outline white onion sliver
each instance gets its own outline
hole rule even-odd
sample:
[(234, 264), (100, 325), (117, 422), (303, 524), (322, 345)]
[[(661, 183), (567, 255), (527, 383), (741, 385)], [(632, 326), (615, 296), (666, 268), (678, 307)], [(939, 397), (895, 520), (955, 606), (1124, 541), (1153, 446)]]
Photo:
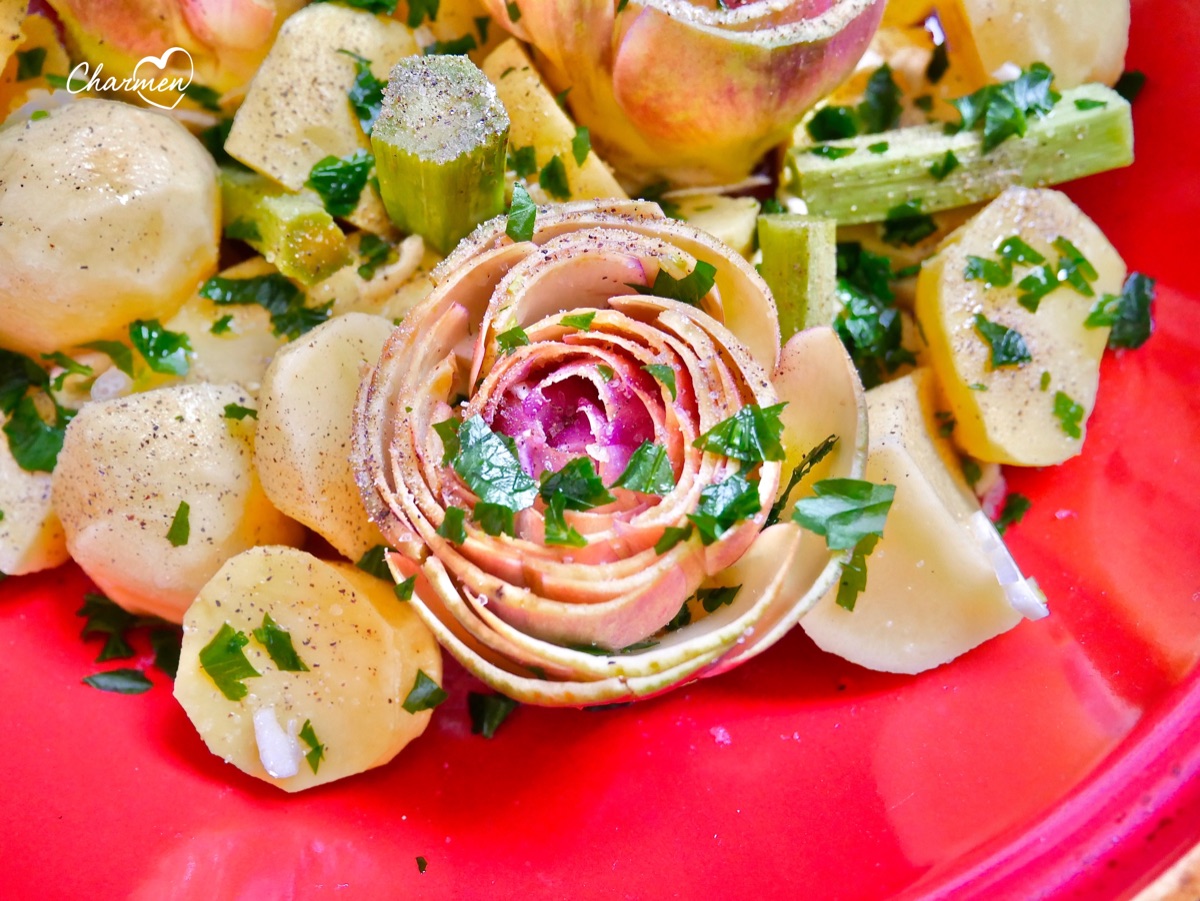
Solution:
[(271, 777), (279, 779), (294, 777), (299, 771), (299, 762), (303, 755), (296, 736), (283, 729), (276, 718), (273, 706), (267, 706), (256, 711), (253, 716), (255, 737), (263, 767)]
[(1049, 610), (1041, 593), (1029, 580), (1023, 577), (1015, 561), (1004, 544), (993, 524), (982, 511), (975, 511), (970, 518), (970, 524), (977, 541), (990, 559), (998, 580), (1011, 606), (1026, 618), (1032, 620), (1041, 619), (1049, 614)]

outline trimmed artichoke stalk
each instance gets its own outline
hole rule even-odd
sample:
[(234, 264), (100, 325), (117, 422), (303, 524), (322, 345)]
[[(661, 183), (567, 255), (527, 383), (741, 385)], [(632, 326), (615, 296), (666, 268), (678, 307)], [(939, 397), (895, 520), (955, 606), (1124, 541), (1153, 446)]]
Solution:
[(832, 324), (836, 311), (836, 224), (834, 220), (794, 214), (768, 214), (758, 216), (757, 234), (763, 260), (759, 270), (775, 298), (782, 340), (786, 342), (792, 335), (809, 327)]
[[(1133, 159), (1133, 132), (1130, 106), (1120, 95), (1103, 85), (1091, 84), (1068, 90), (1046, 116), (1029, 120), (1026, 136), (1009, 138), (985, 154), (981, 132), (971, 130), (947, 136), (940, 125), (913, 126), (888, 133), (888, 151), (873, 154), (866, 149), (880, 139), (877, 134), (827, 142), (825, 146), (850, 151), (832, 158), (815, 154), (806, 147), (788, 151), (789, 192), (804, 200), (810, 213), (834, 218), (842, 225), (885, 220), (892, 209), (909, 201), (920, 200), (923, 214), (991, 199), (1010, 186), (1043, 187), (1130, 164)], [(937, 169), (951, 151), (959, 164), (939, 179)]]
[(287, 276), (311, 285), (329, 276), (351, 261), (352, 256), (344, 234), (316, 196), (308, 192), (294, 193), (259, 174), (226, 167), (221, 172), (223, 226), (228, 237), (244, 240)]
[(504, 210), (505, 158), (510, 120), (491, 83), (465, 56), (437, 55), (405, 58), (392, 69), (384, 96), (383, 106), (371, 136), (382, 198), (389, 217), (401, 230), (419, 234), (439, 252), (446, 253), (479, 224), (500, 214)]

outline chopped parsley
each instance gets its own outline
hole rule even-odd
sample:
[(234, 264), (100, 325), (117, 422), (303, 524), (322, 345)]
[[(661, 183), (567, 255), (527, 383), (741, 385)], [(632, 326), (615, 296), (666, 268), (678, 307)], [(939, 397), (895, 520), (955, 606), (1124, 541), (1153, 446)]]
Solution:
[(94, 674), (83, 678), (82, 682), (94, 688), (104, 691), (122, 694), (142, 694), (154, 686), (141, 670), (129, 668), (120, 668)]
[(1083, 406), (1074, 401), (1070, 396), (1061, 391), (1056, 391), (1054, 398), (1054, 406), (1053, 411), (1055, 416), (1059, 421), (1062, 431), (1073, 439), (1081, 439), (1082, 432), (1080, 427), (1085, 414)]
[(407, 601), (411, 600), (415, 586), (416, 576), (414, 575), (403, 580), (395, 585), (394, 592), (397, 598), (402, 601)]
[(722, 606), (730, 605), (741, 590), (741, 585), (703, 589), (697, 590), (696, 595), (706, 613), (713, 613)]
[(427, 867), (427, 861), (425, 857), (421, 856), (417, 856), (416, 861), (417, 867), (420, 874), (425, 874)]
[(515, 537), (515, 513), (506, 506), (483, 501), (479, 501), (475, 504), (472, 514), (472, 521), (478, 523), (485, 533), (493, 537), (505, 534), (511, 537)]
[(458, 430), (461, 423), (454, 417), (432, 425), (443, 445), (442, 466), (448, 466), (460, 452), (460, 443), (458, 437)]
[(386, 262), (391, 252), (391, 246), (387, 241), (372, 233), (368, 232), (362, 235), (358, 248), (360, 263), (356, 270), (359, 277), (365, 280), (370, 280), (374, 275), (377, 268)]
[(857, 113), (852, 106), (827, 105), (818, 110), (810, 119), (806, 125), (807, 132), (814, 141), (822, 142), (853, 137), (859, 133), (859, 121)]
[(93, 375), (94, 371), (91, 367), (81, 363), (61, 351), (57, 351), (49, 354), (41, 354), (42, 359), (58, 367), (62, 370), (51, 382), (52, 388), (56, 391), (62, 390), (66, 380), (71, 375), (79, 375), (85, 377)]
[(681, 527), (666, 527), (662, 535), (654, 547), (656, 554), (663, 555), (680, 543), (691, 537), (694, 527), (690, 523)]
[(1042, 63), (1034, 63), (1014, 80), (1000, 84), (988, 85), (969, 95), (949, 102), (960, 112), (961, 129), (983, 128), (983, 152), (987, 153), (1010, 137), (1026, 135), (1028, 119), (1041, 117), (1050, 111), (1061, 96), (1053, 90), (1053, 72)]
[(181, 652), (182, 632), (181, 628), (170, 626), (156, 627), (150, 633), (150, 641), (154, 654), (154, 665), (173, 679), (176, 677)]
[(12, 413), (29, 388), (46, 387), (49, 383), (49, 377), (46, 371), (34, 360), (20, 353), (0, 348), (0, 413)]
[(596, 367), (598, 372), (605, 383), (610, 382), (615, 376), (615, 372), (609, 365), (600, 362)]
[(836, 146), (828, 144), (819, 144), (809, 148), (808, 152), (812, 154), (826, 159), (833, 160), (841, 159), (854, 153), (856, 149), (852, 147)]
[(320, 742), (311, 723), (311, 720), (306, 719), (304, 724), (297, 736), (311, 749), (304, 755), (314, 775), (318, 772), (319, 765), (324, 759), (326, 746)]
[(941, 181), (960, 166), (960, 162), (952, 150), (947, 150), (942, 159), (931, 164), (928, 170), (935, 180)]
[(257, 409), (251, 408), (234, 403), (230, 403), (225, 405), (223, 414), (225, 418), (240, 421), (249, 418), (257, 420)]
[(1049, 371), (1044, 371), (1041, 375), (1039, 385), (1039, 390), (1044, 392), (1048, 389), (1051, 383), (1051, 375)]
[[(436, 21), (439, 7), (439, 0), (409, 0), (406, 22), (409, 28), (418, 28), (427, 17), (430, 22)], [(383, 2), (391, 6), (391, 10), (386, 10), (389, 14), (395, 10), (397, 0), (375, 0), (375, 2)], [(361, 2), (361, 0), (352, 0), (352, 4), (356, 2)]]
[(1003, 507), (995, 523), (997, 532), (1003, 535), (1008, 527), (1019, 523), (1031, 507), (1031, 500), (1018, 492), (1010, 492), (1006, 497)]
[(993, 370), (1003, 366), (1018, 366), (1031, 361), (1032, 357), (1023, 338), (1018, 332), (1003, 325), (989, 320), (981, 314), (976, 313), (974, 317), (975, 330), (988, 345), (990, 350), (989, 365)]
[(1059, 283), (1056, 275), (1047, 265), (1035, 266), (1017, 285), (1021, 292), (1017, 298), (1020, 305), (1032, 312), (1037, 312), (1043, 298), (1057, 288)]
[(446, 509), (443, 521), (437, 528), (437, 533), (454, 544), (459, 545), (465, 543), (466, 537), (464, 522), (466, 512), (460, 508), (451, 506)]
[(842, 550), (853, 548), (867, 536), (881, 536), (896, 492), (896, 485), (878, 484), (859, 479), (837, 478), (818, 481), (813, 486), (814, 496), (798, 500), (793, 513), (793, 520), (806, 529), (824, 537), (829, 549)]
[(963, 457), (961, 463), (961, 467), (963, 475), (968, 484), (973, 488), (977, 485), (982, 476), (982, 471), (977, 461), (970, 457)]
[(130, 324), (128, 332), (132, 345), (141, 355), (152, 370), (159, 373), (183, 376), (188, 372), (190, 365), (188, 355), (192, 349), (189, 338), (186, 334), (166, 330), (156, 318), (152, 320), (136, 320)]
[(464, 55), (477, 48), (478, 44), (473, 35), (465, 34), (458, 38), (446, 41), (435, 41), (431, 44), (423, 48), (422, 55)]
[(889, 144), (886, 140), (868, 145), (867, 150), (873, 154), (881, 154), (887, 152), (889, 148)]
[(530, 343), (529, 337), (522, 327), (518, 325), (496, 335), (496, 340), (502, 354), (506, 355), (513, 352), (519, 347), (524, 346), (528, 346)]
[(625, 469), (612, 487), (619, 487), (640, 493), (663, 496), (671, 492), (675, 487), (675, 480), (673, 470), (665, 448), (645, 440), (631, 455)]
[(507, 215), (506, 234), (512, 240), (518, 242), (531, 240), (535, 229), (536, 207), (525, 187), (519, 183), (513, 185), (512, 201)]
[(879, 539), (877, 535), (866, 536), (856, 544), (849, 559), (844, 566), (840, 577), (835, 601), (838, 606), (852, 612), (855, 608), (858, 595), (867, 588), (867, 573), (866, 558), (871, 554)]
[(937, 84), (949, 69), (949, 60), (946, 45), (944, 41), (935, 46), (925, 70), (925, 77), (932, 84)]
[(764, 408), (756, 404), (746, 405), (695, 440), (694, 446), (704, 450), (747, 462), (780, 461), (786, 458), (782, 443), (783, 424), (778, 416), (786, 404), (781, 403)]
[(882, 241), (895, 246), (914, 246), (937, 231), (937, 226), (931, 216), (921, 212), (921, 201), (917, 199), (899, 204), (889, 209), (883, 222)]
[(1077, 98), (1073, 101), (1077, 110), (1084, 111), (1106, 108), (1107, 104), (1106, 101), (1087, 98)]
[(237, 219), (224, 227), (224, 237), (233, 240), (241, 240), (247, 242), (254, 242), (261, 241), (262, 237), (257, 224), (253, 220), (243, 219)]
[(294, 672), (306, 672), (310, 669), (301, 661), (294, 647), (290, 633), (278, 625), (268, 613), (264, 613), (261, 627), (254, 629), (252, 633), (256, 641), (266, 649), (271, 659), (281, 671)]
[(740, 471), (731, 475), (722, 482), (704, 487), (700, 495), (700, 501), (694, 513), (688, 514), (688, 519), (695, 525), (704, 545), (709, 545), (716, 541), (738, 522), (753, 517), (761, 511), (761, 502), (758, 490), (758, 483), (749, 481)]
[(586, 510), (613, 502), (615, 498), (605, 487), (600, 477), (595, 470), (593, 461), (588, 457), (578, 457), (568, 462), (557, 472), (544, 472), (541, 478), (540, 495), (548, 503), (552, 503), (556, 496), (562, 498), (564, 509), (577, 510)]
[[(886, 131), (898, 126), (902, 110), (900, 101), (901, 92), (894, 80), (889, 66), (885, 63), (872, 73), (865, 88), (863, 100), (855, 107), (831, 105), (825, 106), (812, 117), (805, 127), (814, 141), (825, 141), (853, 137), (859, 134), (872, 134)], [(850, 152), (854, 151), (843, 148), (828, 148)], [(830, 154), (820, 154), (835, 157)]]
[(422, 670), (418, 670), (413, 686), (402, 705), (406, 711), (413, 714), (427, 710), (431, 710), (447, 699), (448, 693), (443, 689)]
[(676, 615), (665, 625), (664, 630), (668, 632), (673, 632), (690, 624), (692, 620), (692, 615), (688, 599), (684, 601)]
[(582, 166), (586, 160), (591, 149), (590, 136), (590, 132), (588, 128), (583, 126), (577, 126), (572, 142), (572, 154), (575, 161), (578, 166)]
[[(510, 21), (514, 23), (518, 22), (521, 17), (521, 11), (518, 4), (515, 0), (509, 0), (511, 1), (506, 3), (506, 10)], [(620, 11), (620, 4), (617, 10)]]
[(180, 501), (169, 528), (166, 537), (169, 543), (174, 547), (179, 547), (187, 545), (190, 537), (190, 505), (185, 501)]
[(1145, 84), (1146, 78), (1145, 74), (1138, 70), (1125, 70), (1118, 78), (1113, 87), (1116, 92), (1129, 103), (1133, 103), (1140, 94)]
[(812, 469), (818, 463), (832, 451), (838, 440), (837, 436), (831, 434), (819, 444), (808, 451), (792, 472), (787, 484), (771, 508), (763, 527), (778, 523), (780, 517), (790, 498), (791, 493), (795, 488)]
[(699, 306), (700, 301), (709, 293), (715, 282), (716, 266), (702, 260), (697, 260), (694, 268), (688, 275), (678, 279), (672, 276), (660, 266), (653, 283), (650, 287), (633, 284), (627, 284), (642, 295), (650, 295), (674, 300), (694, 306)]
[(285, 277), (278, 273), (240, 279), (217, 276), (208, 279), (200, 288), (199, 294), (219, 305), (258, 305), (267, 310), (271, 317), (273, 334), (294, 340), (329, 318), (332, 303), (314, 308), (305, 307), (305, 294)]
[(964, 271), (964, 278), (969, 281), (983, 281), (986, 286), (1003, 287), (1012, 283), (1012, 265), (1007, 260), (997, 261), (973, 255), (968, 255), (966, 267)]
[(515, 709), (518, 705), (517, 701), (504, 695), (469, 692), (467, 697), (468, 709), (472, 724), (472, 734), (482, 735), (486, 739), (493, 738), (497, 730)]
[(670, 188), (669, 182), (661, 181), (652, 184), (642, 189), (639, 199), (657, 203), (660, 207), (664, 215), (670, 218), (682, 219), (681, 208), (673, 201), (663, 196)]
[(104, 635), (106, 640), (95, 662), (103, 662), (114, 659), (126, 659), (134, 656), (134, 652), (125, 635), (139, 624), (139, 618), (120, 607), (104, 595), (95, 593), (85, 593), (83, 605), (75, 614), (87, 618), (80, 635), (85, 638), (92, 635)]
[(763, 201), (761, 210), (763, 214), (779, 214), (787, 212), (787, 208), (776, 197), (770, 197)]
[(358, 54), (345, 49), (337, 51), (352, 58), (355, 68), (355, 78), (348, 92), (348, 97), (365, 134), (370, 135), (374, 124), (382, 108), (383, 94), (387, 82), (374, 76), (370, 68), (370, 61)]
[(486, 44), (488, 40), (489, 28), (491, 20), (488, 16), (480, 16), (474, 18), (475, 25), (479, 34), (481, 43)]
[(565, 166), (560, 156), (554, 155), (539, 172), (538, 182), (544, 191), (551, 197), (558, 200), (567, 200), (571, 197)]
[(999, 256), (1013, 264), (1027, 264), (1034, 265), (1044, 263), (1046, 258), (1040, 253), (1031, 247), (1016, 234), (1001, 241), (996, 249)]
[(589, 330), (596, 314), (596, 310), (592, 310), (585, 313), (571, 314), (565, 316), (559, 320), (559, 324), (564, 327), (573, 328), (585, 331)]
[(42, 73), (47, 51), (45, 47), (35, 47), (28, 50), (16, 52), (17, 64), (16, 81), (25, 81), (40, 77)]
[(1058, 281), (1067, 283), (1083, 296), (1094, 296), (1094, 291), (1089, 282), (1098, 278), (1098, 273), (1078, 248), (1064, 236), (1058, 236), (1052, 244), (1060, 253), (1057, 275)]
[(249, 692), (242, 680), (261, 675), (246, 658), (243, 649), (250, 639), (243, 633), (235, 630), (226, 621), (211, 640), (199, 653), (200, 667), (229, 701), (240, 701)]
[(228, 333), (231, 329), (232, 315), (226, 314), (215, 320), (210, 328), (210, 333), (217, 336)]
[(899, 310), (893, 305), (891, 290), (887, 291), (886, 299), (877, 294), (864, 291), (843, 277), (839, 276), (836, 291), (841, 308), (834, 322), (834, 327), (851, 357), (866, 389), (882, 383), (886, 377), (904, 365), (915, 363), (915, 356), (902, 345), (902, 321)]
[(56, 417), (54, 426), (43, 421), (32, 397), (27, 395), (19, 398), (3, 430), (8, 440), (10, 452), (19, 466), (28, 472), (52, 472), (62, 447), (67, 424), (74, 414), (56, 403)]
[(647, 364), (642, 366), (642, 369), (648, 373), (669, 390), (672, 401), (677, 400), (677, 390), (675, 370), (671, 366), (664, 364)]
[(1155, 295), (1155, 280), (1137, 272), (1130, 274), (1124, 284), (1120, 295), (1105, 294), (1094, 304), (1085, 320), (1085, 326), (1092, 328), (1110, 326), (1112, 330), (1107, 341), (1109, 348), (1138, 348), (1147, 340), (1153, 331), (1151, 305)]
[(586, 539), (572, 526), (565, 521), (566, 498), (560, 493), (556, 493), (551, 498), (545, 509), (544, 518), (544, 530), (545, 544), (576, 547), (583, 547), (587, 545)]
[(514, 171), (518, 178), (526, 178), (537, 172), (536, 151), (535, 145), (529, 145), (522, 147), (509, 149), (507, 160), (507, 166)]
[(344, 157), (330, 155), (323, 158), (314, 165), (305, 184), (321, 197), (326, 210), (332, 216), (341, 218), (349, 215), (357, 207), (362, 191), (366, 186), (375, 158), (366, 150), (361, 148)]
[[(457, 434), (460, 447), (453, 460), (452, 467), (480, 500), (504, 506), (515, 512), (531, 506), (538, 494), (538, 486), (521, 467), (511, 439), (493, 432), (480, 415), (475, 415), (458, 427)], [(459, 511), (460, 529), (462, 511)]]

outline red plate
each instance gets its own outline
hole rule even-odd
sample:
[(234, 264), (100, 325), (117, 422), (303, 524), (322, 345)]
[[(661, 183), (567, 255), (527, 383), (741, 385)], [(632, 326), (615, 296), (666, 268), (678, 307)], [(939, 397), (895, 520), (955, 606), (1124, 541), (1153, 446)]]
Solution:
[(1055, 470), (1010, 472), (1011, 486), (1033, 498), (1033, 510), (1009, 533), (1012, 552), (1051, 598), (1052, 617), (1023, 625), (953, 664), (912, 679), (871, 673), (820, 653), (799, 630), (763, 656), (734, 672), (635, 706), (590, 712), (519, 708), (492, 741), (470, 734), (465, 699), (472, 680), (452, 666), (447, 680), (451, 695), (425, 736), (384, 769), (294, 797), (254, 781), (208, 754), (156, 670), (154, 690), (138, 697), (99, 693), (79, 681), (97, 669), (95, 642), (81, 642), (75, 611), (90, 583), (73, 567), (0, 586), (0, 837), (0, 886), (10, 899), (389, 897), (415, 893), (461, 897), (1117, 898), (1133, 893), (1200, 837), (1200, 411), (1195, 362), (1200, 351), (1200, 288), (1196, 225), (1200, 220), (1200, 83), (1194, 69), (1200, 7), (1185, 0), (1136, 0), (1129, 64), (1149, 77), (1135, 108), (1139, 161), (1131, 169), (1092, 178), (1070, 189), (1136, 269), (1158, 277), (1157, 333), (1140, 351), (1108, 355), (1084, 455)]

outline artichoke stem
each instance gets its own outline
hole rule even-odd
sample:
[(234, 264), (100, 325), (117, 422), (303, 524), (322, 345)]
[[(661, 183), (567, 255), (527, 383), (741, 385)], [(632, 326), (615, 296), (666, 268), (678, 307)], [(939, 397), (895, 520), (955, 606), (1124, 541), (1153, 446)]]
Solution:
[(760, 272), (770, 288), (775, 299), (782, 341), (786, 342), (792, 335), (807, 328), (832, 324), (836, 314), (836, 221), (829, 219), (785, 213), (759, 215), (757, 225), (758, 241), (763, 254)]
[(445, 255), (479, 224), (500, 214), (504, 210), (505, 168), (509, 118), (491, 83), (466, 56), (408, 57), (392, 68), (381, 111), (371, 135), (381, 195), (389, 217), (403, 231), (420, 234), (432, 248)]

